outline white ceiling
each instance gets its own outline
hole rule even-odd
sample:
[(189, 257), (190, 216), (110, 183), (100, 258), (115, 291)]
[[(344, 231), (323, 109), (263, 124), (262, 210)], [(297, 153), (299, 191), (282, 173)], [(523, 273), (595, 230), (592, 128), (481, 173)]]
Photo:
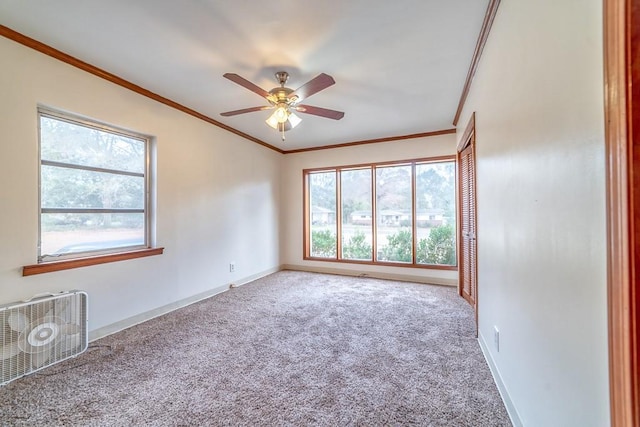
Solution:
[[(33, 38), (279, 148), (287, 150), (450, 129), (489, 0), (352, 0), (336, 1), (300, 0), (188, 0), (120, 0), (98, 1), (76, 0), (2, 0), (0, 4), (0, 24)], [(301, 113), (302, 124), (286, 134), (286, 141), (282, 142), (279, 134), (264, 123), (270, 112), (262, 111), (231, 117), (221, 117), (220, 112), (268, 104), (263, 98), (222, 77), (225, 72), (237, 73), (266, 90), (278, 86), (273, 74), (280, 69), (290, 73), (288, 87), (295, 89), (322, 72), (334, 77), (336, 84), (305, 100), (305, 104), (344, 111), (346, 115), (340, 122)]]

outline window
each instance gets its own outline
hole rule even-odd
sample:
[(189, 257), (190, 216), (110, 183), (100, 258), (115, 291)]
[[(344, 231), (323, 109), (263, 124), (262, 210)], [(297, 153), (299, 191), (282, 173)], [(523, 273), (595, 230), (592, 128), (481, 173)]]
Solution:
[(392, 165), (392, 166), (375, 167), (376, 212), (377, 246), (376, 250), (377, 260), (382, 261), (412, 263), (412, 245), (413, 227), (412, 202), (413, 198), (412, 183), (412, 165)]
[(456, 211), (455, 198), (455, 162), (451, 162), (442, 162), (420, 163), (415, 165), (415, 200), (416, 206), (415, 227), (417, 239), (416, 262), (419, 264), (456, 265), (456, 238), (455, 215)]
[(372, 179), (372, 173), (371, 168), (358, 169), (342, 170), (340, 174), (341, 180), (341, 204), (342, 220), (341, 224), (342, 259), (372, 261), (372, 189), (371, 185)]
[(38, 262), (82, 257), (141, 249), (149, 246), (149, 138), (79, 118), (40, 108), (39, 113), (40, 147), (40, 205)]
[(304, 259), (401, 265), (417, 267), (456, 268), (456, 246), (455, 161), (453, 157), (412, 160), (402, 162), (304, 170), (305, 229)]
[(311, 241), (311, 254), (315, 257), (324, 257), (329, 258), (336, 257), (336, 171), (329, 172), (318, 172), (309, 176), (309, 201), (310, 219), (312, 232)]

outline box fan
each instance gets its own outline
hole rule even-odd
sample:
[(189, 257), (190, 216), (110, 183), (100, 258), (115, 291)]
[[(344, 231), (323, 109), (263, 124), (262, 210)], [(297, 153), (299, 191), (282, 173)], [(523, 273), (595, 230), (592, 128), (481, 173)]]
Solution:
[(80, 354), (86, 350), (88, 345), (87, 293), (75, 290), (56, 294), (39, 294), (28, 300), (12, 304), (0, 305), (0, 385), (4, 385), (11, 381)]

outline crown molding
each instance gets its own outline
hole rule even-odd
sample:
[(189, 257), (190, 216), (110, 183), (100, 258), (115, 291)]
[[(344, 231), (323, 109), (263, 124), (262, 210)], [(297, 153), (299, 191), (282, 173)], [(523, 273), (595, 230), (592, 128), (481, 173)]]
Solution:
[(456, 126), (459, 120), (474, 77), (485, 45), (487, 40), (496, 14), (501, 0), (490, 0), (481, 29), (476, 45), (468, 73), (453, 121), (453, 125)]
[(348, 147), (360, 145), (381, 143), (402, 140), (450, 134), (456, 134), (456, 128), (449, 129), (404, 135), (395, 136), (373, 139), (350, 142), (330, 145), (289, 150), (285, 150), (283, 154), (292, 154), (313, 151)]

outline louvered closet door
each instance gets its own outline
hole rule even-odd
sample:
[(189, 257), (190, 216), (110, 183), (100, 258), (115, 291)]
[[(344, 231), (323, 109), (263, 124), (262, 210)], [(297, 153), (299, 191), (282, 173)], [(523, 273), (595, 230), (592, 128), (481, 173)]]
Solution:
[(475, 160), (474, 156), (473, 145), (468, 145), (460, 154), (459, 161), (460, 181), (461, 225), (461, 239), (460, 280), (460, 294), (476, 309), (477, 284), (476, 275), (476, 223), (475, 200)]

